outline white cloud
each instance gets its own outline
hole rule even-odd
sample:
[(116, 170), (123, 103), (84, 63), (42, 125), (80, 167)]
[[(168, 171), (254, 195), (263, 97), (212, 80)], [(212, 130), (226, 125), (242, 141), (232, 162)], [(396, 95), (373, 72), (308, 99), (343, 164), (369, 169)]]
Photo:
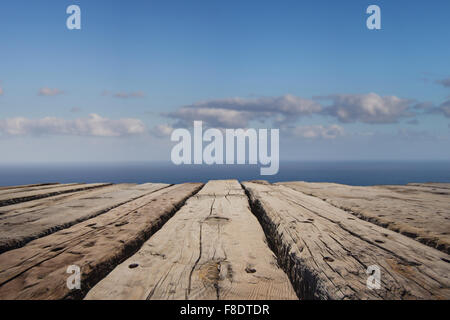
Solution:
[[(331, 115), (343, 123), (361, 122), (372, 124), (378, 124), (395, 123), (402, 119), (414, 117), (422, 111), (433, 109), (432, 102), (420, 102), (410, 99), (404, 99), (394, 96), (381, 96), (375, 93), (367, 94), (340, 94), (318, 97), (314, 100), (305, 99), (291, 95), (287, 95), (276, 97), (250, 98), (236, 98), (216, 99), (199, 102), (180, 108), (173, 112), (168, 113), (164, 115), (176, 120), (174, 127), (187, 127), (192, 125), (193, 121), (198, 120), (204, 121), (206, 125), (219, 128), (236, 127), (248, 127), (250, 121), (269, 122), (274, 127), (282, 128), (292, 126), (300, 117), (312, 115)], [(319, 99), (331, 101), (331, 105), (325, 106), (315, 101)]]
[(172, 132), (175, 129), (171, 126), (162, 124), (164, 125), (158, 125), (153, 128), (152, 128), (151, 132), (156, 136), (161, 138), (170, 136)]
[(64, 93), (65, 92), (59, 89), (55, 88), (53, 88), (44, 87), (40, 89), (38, 93), (39, 96), (54, 96), (59, 95)]
[(402, 99), (395, 96), (380, 96), (374, 93), (367, 94), (342, 94), (332, 95), (325, 97), (321, 97), (332, 101), (332, 105), (328, 107), (324, 110), (324, 113), (336, 117), (342, 122), (354, 122), (358, 121), (373, 124), (394, 123), (398, 121), (399, 119), (409, 117), (413, 115), (409, 110), (411, 108), (414, 101), (409, 99)]
[(52, 117), (47, 117), (40, 119), (29, 119), (21, 117), (0, 120), (0, 133), (13, 136), (32, 135), (71, 135), (88, 136), (111, 137), (127, 136), (128, 135), (141, 134), (146, 132), (146, 128), (142, 121), (138, 119), (127, 118), (115, 120), (104, 118), (96, 114), (92, 114), (87, 118), (82, 118), (70, 120)]
[(252, 113), (226, 109), (212, 108), (199, 108), (183, 107), (172, 113), (168, 116), (178, 120), (176, 126), (187, 127), (192, 126), (193, 121), (201, 120), (210, 126), (222, 128), (235, 127), (246, 127), (252, 118)]
[(322, 125), (302, 126), (292, 127), (284, 129), (284, 132), (294, 137), (309, 139), (334, 139), (341, 136), (345, 134), (344, 128), (338, 125), (334, 124), (326, 127)]
[(279, 113), (295, 115), (304, 114), (310, 114), (321, 111), (321, 107), (317, 102), (288, 94), (283, 96), (277, 97), (247, 98), (234, 98), (218, 99), (201, 102), (198, 102), (190, 106), (196, 108), (213, 108), (235, 110), (254, 112), (260, 112)]
[(278, 125), (295, 121), (298, 117), (308, 115), (320, 112), (322, 108), (320, 104), (312, 100), (305, 99), (288, 94), (280, 97), (246, 98), (233, 98), (217, 99), (199, 102), (186, 106), (182, 107), (176, 111), (165, 115), (178, 120), (176, 126), (186, 126), (190, 124), (195, 120), (202, 120), (208, 125), (216, 127), (244, 127), (248, 126), (249, 121), (255, 120), (260, 121), (271, 121)]
[[(269, 124), (271, 127), (286, 128), (292, 127), (299, 118), (311, 115), (328, 115), (334, 117), (342, 123), (350, 123), (359, 122), (371, 124), (381, 124), (396, 123), (404, 119), (410, 120), (421, 114), (438, 111), (446, 115), (450, 113), (443, 104), (440, 109), (433, 107), (432, 102), (421, 102), (411, 99), (405, 99), (394, 96), (381, 96), (375, 93), (366, 94), (339, 94), (317, 97), (312, 100), (302, 98), (291, 95), (287, 95), (276, 97), (250, 98), (237, 98), (215, 99), (204, 101), (181, 107), (175, 111), (163, 114), (168, 117), (174, 119), (173, 127), (191, 127), (194, 120), (203, 121), (205, 126), (220, 128), (227, 128), (248, 127), (252, 121)], [(329, 105), (325, 106), (316, 101), (321, 99), (332, 101)]]

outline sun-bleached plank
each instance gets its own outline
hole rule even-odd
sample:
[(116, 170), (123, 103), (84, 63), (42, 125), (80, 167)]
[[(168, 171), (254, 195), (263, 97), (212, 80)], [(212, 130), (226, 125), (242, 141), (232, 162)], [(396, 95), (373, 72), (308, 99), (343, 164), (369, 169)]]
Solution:
[(96, 189), (82, 197), (59, 203), (53, 206), (43, 208), (39, 210), (30, 210), (24, 213), (20, 213), (11, 214), (7, 213), (0, 216), (0, 253), (22, 246), (28, 242), (37, 238), (42, 237), (80, 222), (96, 216), (125, 203), (168, 186), (167, 184), (153, 184), (152, 183), (139, 185), (117, 185), (104, 190), (100, 189)]
[(450, 254), (450, 189), (446, 188), (450, 184), (421, 184), (368, 186), (353, 186), (331, 183), (286, 182), (281, 184), (303, 193), (315, 196), (360, 218), (405, 235), (436, 249)]
[[(0, 255), (0, 299), (50, 299), (81, 298), (95, 283), (101, 279), (119, 263), (134, 253), (142, 244), (146, 240), (164, 224), (184, 202), (190, 196), (200, 189), (201, 184), (181, 184), (161, 189), (115, 208), (103, 214), (29, 243), (24, 247), (6, 252)], [(66, 273), (67, 268), (73, 264), (81, 268), (81, 290), (70, 290), (66, 285), (66, 280), (71, 275)]]
[(7, 190), (19, 189), (26, 188), (39, 187), (43, 187), (59, 185), (59, 183), (42, 183), (40, 184), (31, 184), (23, 185), (5, 186), (0, 186), (0, 191)]
[(14, 189), (0, 190), (0, 207), (33, 200), (54, 196), (60, 194), (85, 190), (95, 188), (102, 187), (108, 184), (102, 183), (88, 184), (84, 184), (72, 183), (74, 184), (50, 185), (40, 186), (36, 186), (28, 188), (20, 188)]
[[(285, 270), (289, 275), (299, 297), (307, 299), (450, 299), (450, 257), (446, 254), (400, 234), (360, 219), (316, 197), (310, 196), (282, 185), (271, 185), (267, 183), (244, 182), (243, 184), (250, 198), (251, 203), (261, 222)], [(372, 290), (367, 286), (368, 274), (366, 273), (369, 266), (379, 266), (381, 273), (381, 288)]]
[(262, 228), (250, 210), (247, 197), (237, 180), (211, 181), (196, 195), (188, 200), (185, 204), (166, 225), (144, 244), (138, 252), (116, 268), (87, 294), (86, 299), (224, 299), (297, 299), (287, 276), (278, 266), (274, 255), (267, 246)]

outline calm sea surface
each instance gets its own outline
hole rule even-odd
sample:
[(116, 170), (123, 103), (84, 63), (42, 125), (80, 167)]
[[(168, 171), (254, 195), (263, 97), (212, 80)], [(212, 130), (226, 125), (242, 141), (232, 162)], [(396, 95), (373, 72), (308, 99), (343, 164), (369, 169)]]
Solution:
[(223, 166), (206, 166), (188, 165), (176, 166), (170, 163), (103, 163), (81, 164), (7, 164), (0, 165), (0, 186), (56, 182), (64, 183), (75, 182), (106, 182), (119, 183), (126, 182), (133, 183), (156, 182), (172, 183), (191, 182), (205, 182), (212, 179), (226, 179), (233, 178), (241, 181), (257, 179), (263, 179), (271, 182), (297, 180), (315, 182), (334, 182), (352, 185), (403, 184), (414, 182), (450, 182), (450, 161), (429, 161), (425, 162), (401, 161), (382, 161), (378, 162), (364, 161), (316, 162), (289, 162), (281, 163), (279, 173), (273, 176), (260, 176), (259, 171), (259, 166), (239, 165)]

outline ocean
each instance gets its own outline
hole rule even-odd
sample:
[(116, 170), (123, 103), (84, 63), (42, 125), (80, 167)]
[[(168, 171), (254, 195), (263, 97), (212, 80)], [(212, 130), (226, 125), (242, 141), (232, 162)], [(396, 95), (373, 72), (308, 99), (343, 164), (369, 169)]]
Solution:
[(236, 179), (240, 181), (253, 180), (267, 180), (271, 182), (298, 180), (312, 182), (333, 182), (352, 185), (406, 184), (413, 182), (450, 182), (450, 161), (306, 161), (302, 162), (281, 162), (279, 174), (271, 176), (260, 176), (260, 165), (215, 165), (211, 166), (203, 165), (185, 165), (177, 166), (170, 163), (84, 163), (72, 164), (68, 163), (60, 164), (0, 164), (0, 186), (56, 182), (63, 183), (82, 182), (87, 183), (96, 182), (129, 183), (161, 182), (166, 183), (199, 182), (205, 182), (212, 179)]

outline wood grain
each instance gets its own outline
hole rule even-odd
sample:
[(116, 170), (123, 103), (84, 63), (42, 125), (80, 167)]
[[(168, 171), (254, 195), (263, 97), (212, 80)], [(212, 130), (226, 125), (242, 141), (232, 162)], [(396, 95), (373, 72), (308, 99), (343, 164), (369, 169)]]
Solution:
[(7, 186), (0, 186), (0, 190), (10, 190), (14, 189), (27, 188), (40, 186), (43, 187), (53, 185), (59, 185), (59, 183), (44, 183), (40, 184), (31, 184), (25, 185)]
[(12, 213), (8, 212), (0, 215), (0, 253), (23, 246), (30, 241), (68, 227), (80, 222), (104, 213), (113, 208), (140, 197), (160, 189), (169, 186), (165, 184), (144, 184), (142, 185), (116, 185), (112, 188), (104, 189), (95, 189), (81, 197), (36, 210), (30, 210), (26, 212)]
[(450, 250), (450, 193), (449, 184), (415, 184), (392, 186), (350, 186), (332, 183), (319, 183), (289, 182), (281, 184), (302, 192), (319, 198), (358, 217), (412, 238), (420, 242), (449, 254)]
[[(29, 243), (24, 247), (6, 252), (0, 255), (0, 299), (50, 299), (81, 298), (92, 286), (106, 275), (118, 264), (138, 250), (140, 246), (172, 216), (185, 200), (201, 188), (202, 184), (182, 184), (161, 189), (152, 193), (148, 194), (148, 187), (144, 188), (147, 194), (135, 200), (130, 201), (103, 214)], [(69, 290), (66, 285), (66, 280), (70, 275), (65, 272), (70, 265), (79, 265), (82, 273), (80, 290)]]
[(89, 184), (77, 184), (73, 184), (55, 185), (45, 186), (29, 187), (31, 188), (9, 189), (0, 191), (0, 207), (23, 202), (44, 198), (58, 195), (60, 194), (69, 193), (86, 190), (103, 187), (110, 184), (101, 183)]
[(79, 185), (79, 183), (71, 183), (63, 184), (56, 183), (52, 184), (40, 184), (22, 185), (18, 186), (0, 187), (0, 196), (17, 193), (24, 192), (38, 191), (43, 190), (62, 187), (67, 186)]
[(6, 206), (0, 207), (0, 221), (8, 216), (21, 215), (25, 215), (31, 212), (40, 210), (63, 203), (68, 201), (82, 198), (88, 195), (93, 195), (103, 193), (110, 191), (115, 190), (122, 187), (135, 185), (133, 184), (120, 184), (118, 185), (107, 185), (97, 189), (91, 189), (74, 192), (70, 193), (66, 193), (39, 199), (23, 202), (18, 203)]
[(165, 226), (146, 242), (138, 252), (116, 268), (87, 294), (86, 299), (263, 299), (297, 299), (288, 278), (278, 266), (275, 257), (266, 244), (264, 234), (254, 215), (250, 212), (248, 200), (236, 179), (227, 181), (211, 181), (195, 196), (189, 199), (186, 203)]
[[(305, 299), (450, 299), (450, 255), (424, 245), (407, 237), (358, 218), (316, 197), (310, 196), (282, 185), (272, 185), (265, 183), (244, 182), (243, 184), (250, 198), (251, 203), (260, 220), (284, 270), (288, 273), (299, 297)], [(367, 267), (377, 264), (381, 271), (381, 289), (371, 289), (367, 287)]]

